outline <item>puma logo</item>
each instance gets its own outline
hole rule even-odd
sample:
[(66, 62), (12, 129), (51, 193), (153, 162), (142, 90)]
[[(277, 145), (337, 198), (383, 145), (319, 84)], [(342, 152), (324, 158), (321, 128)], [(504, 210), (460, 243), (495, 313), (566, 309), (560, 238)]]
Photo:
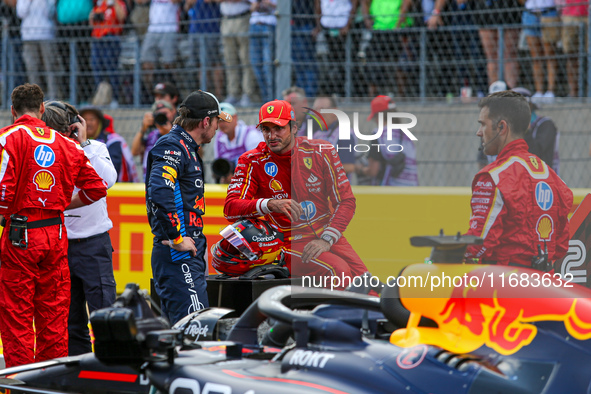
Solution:
[(45, 199), (44, 200), (39, 197), (38, 196), (38, 201), (42, 203), (45, 208), (45, 204), (47, 200), (47, 198)]

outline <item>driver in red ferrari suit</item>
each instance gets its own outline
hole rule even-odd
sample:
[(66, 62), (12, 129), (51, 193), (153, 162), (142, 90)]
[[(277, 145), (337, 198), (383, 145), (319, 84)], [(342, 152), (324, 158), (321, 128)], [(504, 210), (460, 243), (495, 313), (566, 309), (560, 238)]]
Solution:
[(468, 248), (465, 257), (470, 260), (502, 265), (532, 266), (532, 258), (538, 254), (538, 245), (548, 250), (548, 259), (553, 262), (566, 255), (569, 242), (568, 217), (573, 201), (573, 193), (553, 170), (538, 157), (528, 152), (528, 146), (524, 139), (531, 117), (529, 104), (523, 96), (513, 91), (501, 91), (485, 98), (478, 104), (481, 109), (478, 121), (481, 125), (476, 135), (482, 138), (482, 149), (486, 155), (498, 155), (496, 160), (482, 169), (475, 177), (472, 183), (471, 216), (468, 234), (478, 236), (484, 239), (483, 245), (475, 245)]
[[(16, 120), (14, 124), (0, 130), (0, 214), (7, 220), (0, 242), (0, 332), (7, 367), (68, 356), (68, 334), (67, 327), (70, 298), (70, 279), (67, 256), (68, 244), (63, 212), (67, 208), (76, 208), (93, 203), (106, 196), (107, 189), (78, 144), (45, 125), (40, 116), (44, 113), (43, 92), (37, 85), (25, 84), (15, 88), (11, 96), (12, 102), (11, 113)], [(74, 186), (81, 190), (73, 196)]]
[(245, 218), (263, 217), (280, 228), (284, 233), (287, 265), (292, 277), (311, 276), (329, 277), (335, 275), (339, 277), (351, 278), (368, 272), (365, 265), (342, 234), (354, 215), (356, 203), (346, 174), (334, 147), (325, 141), (296, 137), (297, 129), (294, 111), (288, 101), (276, 100), (264, 104), (259, 111), (259, 125), (265, 140), (254, 149), (243, 154), (239, 159), (225, 200), (224, 213), (226, 218), (233, 221)]

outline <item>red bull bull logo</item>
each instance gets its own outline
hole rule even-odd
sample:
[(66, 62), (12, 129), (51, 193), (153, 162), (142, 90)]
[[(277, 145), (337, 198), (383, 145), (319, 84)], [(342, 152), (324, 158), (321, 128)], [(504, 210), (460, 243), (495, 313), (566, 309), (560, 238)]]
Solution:
[[(575, 339), (584, 340), (591, 338), (591, 290), (558, 279), (538, 285), (535, 280), (523, 280), (543, 273), (529, 269), (501, 266), (479, 266), (459, 265), (466, 276), (463, 286), (450, 286), (437, 294), (438, 298), (405, 298), (405, 289), (400, 289), (401, 302), (412, 313), (408, 328), (395, 331), (391, 337), (391, 343), (405, 347), (426, 344), (435, 345), (456, 353), (465, 353), (473, 351), (485, 345), (504, 355), (512, 354), (531, 343), (537, 334), (537, 328), (534, 322), (545, 321), (558, 321), (563, 322), (568, 333)], [(434, 265), (409, 266), (402, 275), (437, 275), (439, 271), (452, 269), (451, 265)], [(420, 316), (428, 317), (438, 323), (438, 328), (417, 327)], [(515, 275), (516, 281), (504, 281), (511, 275)], [(448, 297), (438, 297), (447, 291)], [(482, 281), (473, 281), (473, 277), (478, 277)]]
[(197, 197), (195, 200), (195, 204), (193, 207), (194, 209), (199, 210), (203, 212), (205, 212), (205, 205), (204, 198), (202, 197)]

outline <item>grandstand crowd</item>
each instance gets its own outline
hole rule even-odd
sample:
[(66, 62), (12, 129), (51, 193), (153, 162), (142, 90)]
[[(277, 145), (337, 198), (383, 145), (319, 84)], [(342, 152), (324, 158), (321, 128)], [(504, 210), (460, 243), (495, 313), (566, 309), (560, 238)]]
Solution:
[[(400, 97), (461, 95), (482, 96), (495, 80), (505, 80), (509, 87), (525, 86), (533, 92), (533, 100), (552, 102), (556, 96), (581, 97), (586, 75), (582, 62), (587, 54), (586, 29), (588, 22), (588, 1), (575, 0), (292, 0), (290, 20), (292, 59), (292, 85), (302, 86), (309, 98), (321, 95), (367, 97), (388, 93)], [(112, 106), (153, 103), (152, 89), (156, 81), (172, 81), (183, 93), (204, 87), (233, 105), (248, 107), (275, 98), (276, 32), (286, 20), (278, 10), (277, 0), (2, 0), (0, 13), (8, 25), (8, 48), (2, 48), (13, 86), (27, 81), (41, 84), (49, 98), (76, 98), (76, 102)], [(134, 100), (134, 66), (139, 63), (141, 72), (140, 100)], [(77, 78), (74, 85), (70, 80), (72, 73)]]

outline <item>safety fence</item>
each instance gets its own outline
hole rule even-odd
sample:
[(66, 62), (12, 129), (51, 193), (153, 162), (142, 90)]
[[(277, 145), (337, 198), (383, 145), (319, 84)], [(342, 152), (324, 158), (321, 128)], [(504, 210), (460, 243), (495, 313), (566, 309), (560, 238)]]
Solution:
[[(417, 117), (417, 125), (411, 130), (418, 139), (415, 141), (419, 186), (470, 186), (473, 178), (482, 165), (478, 158), (479, 154), (480, 139), (476, 137), (478, 112), (477, 99), (473, 98), (471, 102), (463, 102), (458, 98), (449, 103), (446, 99), (432, 100), (422, 103), (417, 99), (413, 102), (398, 104), (397, 111), (412, 113)], [(548, 116), (553, 120), (559, 133), (559, 145), (560, 175), (570, 188), (587, 188), (591, 186), (591, 176), (589, 170), (591, 164), (589, 122), (591, 118), (591, 107), (586, 99), (565, 99), (560, 103), (542, 105), (535, 111), (540, 116)], [(115, 131), (123, 136), (130, 146), (133, 138), (140, 128), (145, 110), (141, 109), (105, 109), (105, 113), (113, 117)], [(369, 99), (363, 103), (349, 104), (345, 103), (339, 104), (339, 108), (347, 113), (359, 112), (360, 129), (368, 133), (376, 126), (364, 121), (370, 111)], [(250, 109), (240, 109), (237, 116), (248, 124), (257, 124), (258, 109)], [(214, 159), (212, 144), (205, 144), (202, 154), (208, 170)], [(0, 125), (9, 125), (12, 119), (8, 111), (1, 111), (0, 116)], [(357, 161), (362, 164), (366, 161), (366, 153), (358, 152)], [(357, 177), (352, 184), (367, 184), (366, 180)], [(207, 171), (208, 182), (213, 182), (211, 171)], [(141, 158), (137, 157), (138, 168), (141, 168)]]

